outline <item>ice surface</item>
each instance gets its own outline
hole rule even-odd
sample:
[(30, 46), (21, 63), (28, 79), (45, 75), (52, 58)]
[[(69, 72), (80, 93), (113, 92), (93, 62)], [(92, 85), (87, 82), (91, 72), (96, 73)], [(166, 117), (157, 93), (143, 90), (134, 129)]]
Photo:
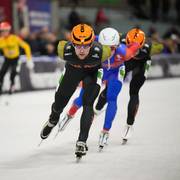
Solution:
[[(6, 95), (0, 96), (0, 180), (85, 180), (165, 180), (180, 180), (180, 79), (170, 79), (168, 80), (163, 80), (147, 81), (142, 88), (140, 92), (140, 106), (134, 126), (134, 133), (132, 137), (126, 145), (121, 145), (121, 132), (126, 122), (127, 105), (129, 96), (129, 89), (128, 84), (125, 84), (118, 99), (118, 112), (113, 124), (110, 134), (109, 145), (105, 148), (103, 152), (99, 153), (97, 145), (100, 131), (103, 124), (104, 113), (96, 117), (91, 128), (88, 141), (89, 150), (86, 157), (84, 157), (80, 163), (76, 164), (74, 153), (76, 140), (78, 136), (79, 128), (79, 120), (82, 109), (80, 110), (75, 118), (70, 123), (66, 129), (54, 141), (55, 129), (50, 136), (40, 147), (36, 147), (40, 141), (39, 135), (44, 123), (48, 118), (51, 104), (54, 98), (54, 90), (15, 94), (11, 96)], [(78, 94), (77, 90), (74, 96)]]

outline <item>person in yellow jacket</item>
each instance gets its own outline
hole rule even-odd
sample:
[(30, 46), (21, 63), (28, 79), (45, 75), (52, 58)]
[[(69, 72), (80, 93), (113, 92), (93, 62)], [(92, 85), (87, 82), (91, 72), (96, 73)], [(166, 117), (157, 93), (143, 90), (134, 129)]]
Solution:
[(0, 50), (1, 50), (4, 57), (4, 61), (0, 70), (0, 94), (2, 93), (2, 89), (3, 81), (4, 77), (8, 70), (9, 69), (11, 69), (10, 79), (11, 83), (10, 86), (9, 93), (12, 93), (14, 90), (14, 83), (15, 77), (17, 74), (17, 67), (20, 54), (20, 47), (23, 48), (27, 57), (27, 67), (30, 69), (34, 68), (33, 67), (33, 63), (31, 59), (31, 50), (29, 45), (19, 37), (16, 35), (10, 33), (11, 29), (11, 25), (7, 22), (1, 22), (0, 25)]

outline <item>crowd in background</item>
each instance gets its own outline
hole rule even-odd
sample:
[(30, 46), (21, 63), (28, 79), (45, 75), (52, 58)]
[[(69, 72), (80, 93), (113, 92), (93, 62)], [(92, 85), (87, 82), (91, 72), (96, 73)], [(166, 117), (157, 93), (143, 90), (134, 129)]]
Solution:
[(180, 24), (180, 1), (178, 0), (139, 0), (128, 0), (127, 2), (132, 9), (131, 10), (132, 14), (138, 18), (145, 19), (149, 19), (153, 22), (163, 21), (167, 22), (168, 21), (172, 21), (171, 12), (172, 8), (173, 9), (176, 23)]
[(26, 28), (22, 28), (19, 34), (19, 36), (23, 39), (30, 45), (33, 56), (39, 56), (43, 55), (52, 56), (56, 56), (57, 54), (56, 49), (58, 42), (58, 38), (56, 34), (50, 31), (49, 31), (48, 27), (44, 27), (40, 30), (36, 32), (29, 32), (29, 30), (25, 27)]
[[(48, 27), (44, 27), (38, 31), (34, 32), (30, 32), (25, 26), (19, 31), (19, 36), (27, 42), (31, 47), (33, 56), (39, 56), (43, 55), (52, 56), (57, 56), (57, 44), (60, 39), (66, 39), (68, 40), (70, 36), (70, 32), (74, 26), (82, 22), (89, 24), (93, 26), (97, 35), (103, 27), (111, 26), (111, 20), (105, 12), (103, 8), (99, 7), (96, 15), (94, 21), (90, 23), (87, 18), (78, 13), (78, 12), (74, 6), (68, 15), (66, 24), (60, 26), (57, 32), (51, 32)], [(155, 23), (157, 21), (165, 20), (166, 22), (169, 18), (169, 12), (172, 7), (175, 9), (176, 19), (179, 24), (180, 20), (179, 15), (180, 11), (180, 1), (176, 0), (172, 1), (168, 0), (163, 0), (159, 1), (155, 0), (128, 0), (127, 3), (131, 9), (130, 11), (136, 18), (145, 19), (152, 21), (154, 25), (150, 26), (148, 31), (146, 32), (147, 36), (151, 38), (154, 41), (162, 42), (164, 44), (164, 48), (163, 53), (169, 53), (167, 54), (176, 53), (180, 53), (180, 32), (178, 26), (169, 26), (169, 27), (164, 34), (160, 34), (156, 28)], [(74, 5), (79, 3), (79, 0), (75, 1), (71, 1), (75, 4)]]
[[(62, 39), (68, 39), (69, 35), (67, 31), (64, 32), (64, 36), (62, 37), (58, 37), (57, 33), (50, 32), (48, 28), (44, 26), (40, 31), (31, 33), (25, 28), (21, 29), (19, 36), (27, 42), (28, 42), (31, 47), (32, 51), (32, 54), (35, 56), (45, 55), (50, 56), (56, 56), (57, 54), (57, 45), (59, 40)], [(154, 41), (162, 42), (164, 44), (164, 48), (163, 53), (169, 54), (174, 53), (180, 53), (180, 33), (178, 29), (174, 26), (169, 27), (165, 33), (166, 34), (160, 35), (156, 28), (152, 26), (150, 27), (149, 28), (149, 32), (147, 32), (147, 36), (151, 38)]]
[[(71, 31), (74, 26), (80, 23), (86, 23), (92, 26), (97, 34), (105, 27), (114, 27), (112, 22), (112, 18), (106, 14), (107, 12), (104, 8), (100, 7), (92, 12), (96, 12), (91, 20), (87, 16), (81, 14), (74, 6), (71, 10), (67, 12), (67, 19), (63, 17), (65, 22), (64, 25), (59, 17), (59, 26), (57, 30), (53, 31), (45, 26), (38, 30), (34, 31), (30, 31), (24, 23), (20, 29), (21, 30), (16, 31), (20, 37), (30, 45), (33, 57), (38, 57), (37, 59), (44, 59), (39, 57), (39, 56), (57, 57), (57, 47), (59, 40), (66, 39), (64, 40), (69, 40)], [(168, 10), (164, 7), (168, 5), (169, 1), (165, 0), (161, 1), (161, 7), (165, 8), (160, 11), (159, 12), (159, 8), (153, 15), (150, 10), (152, 10), (156, 3), (160, 3), (156, 1), (150, 0), (152, 1), (144, 0), (146, 1), (138, 0), (128, 0), (128, 2), (134, 10), (130, 11), (134, 17), (141, 19), (148, 22), (146, 26), (142, 23), (138, 25), (143, 30), (145, 29), (146, 36), (154, 42), (159, 42), (163, 43), (164, 47), (162, 54), (168, 55), (166, 54), (175, 55), (176, 61), (180, 62), (179, 60), (179, 56), (180, 55), (176, 56), (176, 52), (180, 54), (180, 29), (178, 23), (173, 25), (168, 22), (166, 24), (167, 29), (162, 32), (158, 31), (162, 29), (157, 29), (157, 21), (159, 22), (169, 18)], [(158, 55), (158, 61), (152, 61), (152, 66), (154, 62), (160, 65), (163, 73), (163, 77), (172, 77), (175, 75), (172, 72), (170, 64), (176, 62), (169, 58), (159, 58), (164, 56)], [(51, 70), (51, 72), (55, 70), (56, 66), (54, 63), (51, 67), (51, 61), (57, 58), (48, 58), (50, 62), (46, 63), (39, 63), (39, 64), (35, 61), (36, 67), (34, 72), (43, 72)], [(133, 28), (133, 26), (129, 27), (132, 20), (133, 22), (132, 16), (129, 17), (124, 14), (127, 18), (129, 20), (128, 25), (129, 28)], [(146, 3), (147, 1), (151, 3), (149, 11), (146, 9), (145, 11)], [(126, 19), (118, 19), (114, 24), (120, 21), (126, 21)], [(178, 1), (173, 0), (175, 1), (178, 7), (179, 7)], [(29, 84), (27, 87), (21, 89), (29, 89)], [(24, 53), (22, 48), (20, 55)], [(127, 33), (120, 30), (118, 30), (122, 33)], [(167, 10), (166, 14), (162, 13), (166, 10)], [(177, 19), (179, 19), (178, 12), (177, 14)], [(154, 23), (148, 23), (152, 21)], [(33, 61), (36, 58), (32, 58)], [(20, 77), (25, 77), (24, 75)], [(24, 82), (28, 80), (23, 80)]]
[[(61, 33), (57, 32), (52, 32), (46, 27), (44, 27), (40, 30), (36, 32), (29, 32), (27, 28), (26, 27), (22, 28), (19, 34), (21, 38), (23, 38), (31, 47), (32, 52), (33, 56), (41, 56), (43, 55), (52, 57), (53, 56), (57, 56), (57, 46), (60, 39), (64, 39), (69, 40), (70, 36), (70, 32), (73, 27), (81, 22), (91, 24), (94, 28), (97, 35), (100, 30), (101, 30), (103, 26), (110, 26), (110, 21), (103, 8), (99, 8), (98, 10), (93, 24), (88, 22), (87, 19), (82, 16), (74, 9), (71, 10), (69, 14), (67, 20), (67, 22), (61, 30)], [(168, 26), (170, 27), (166, 30), (164, 34), (159, 33), (155, 25), (155, 24), (150, 26), (146, 33), (147, 37), (149, 37), (152, 41), (159, 42), (163, 43), (164, 47), (162, 54), (171, 54), (180, 53), (180, 32), (178, 26), (174, 25)], [(158, 62), (162, 69), (164, 76), (168, 77), (171, 76), (169, 68), (169, 60), (164, 60)]]

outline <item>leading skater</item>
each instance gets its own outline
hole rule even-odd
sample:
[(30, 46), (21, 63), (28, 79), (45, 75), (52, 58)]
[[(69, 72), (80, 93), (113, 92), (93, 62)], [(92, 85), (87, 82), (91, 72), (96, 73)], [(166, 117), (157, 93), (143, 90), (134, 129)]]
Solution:
[(87, 141), (90, 128), (94, 116), (93, 105), (94, 101), (98, 94), (101, 87), (96, 83), (97, 79), (98, 70), (102, 62), (110, 57), (111, 53), (110, 47), (106, 46), (103, 46), (99, 43), (94, 41), (95, 37), (94, 34), (94, 30), (89, 25), (85, 24), (79, 24), (72, 29), (71, 36), (71, 41), (60, 41), (58, 45), (58, 56), (66, 61), (65, 69), (64, 73), (61, 78), (61, 81), (55, 94), (55, 99), (51, 107), (51, 113), (48, 120), (45, 124), (42, 130), (40, 135), (42, 139), (46, 139), (57, 124), (61, 113), (76, 89), (80, 81), (83, 81), (83, 87), (84, 91), (82, 99), (83, 111), (81, 115), (80, 124), (80, 131), (78, 139), (76, 143), (76, 148), (75, 152), (76, 156), (81, 156), (86, 155), (87, 148), (86, 141)]

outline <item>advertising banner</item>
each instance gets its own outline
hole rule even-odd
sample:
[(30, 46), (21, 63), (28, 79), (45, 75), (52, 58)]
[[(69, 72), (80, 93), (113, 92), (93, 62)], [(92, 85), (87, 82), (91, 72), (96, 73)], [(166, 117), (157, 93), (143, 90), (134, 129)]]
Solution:
[(51, 1), (49, 0), (39, 0), (41, 1), (33, 0), (27, 0), (28, 11), (29, 15), (29, 23), (30, 31), (36, 31), (42, 28), (43, 27), (48, 27), (50, 30), (51, 26)]

